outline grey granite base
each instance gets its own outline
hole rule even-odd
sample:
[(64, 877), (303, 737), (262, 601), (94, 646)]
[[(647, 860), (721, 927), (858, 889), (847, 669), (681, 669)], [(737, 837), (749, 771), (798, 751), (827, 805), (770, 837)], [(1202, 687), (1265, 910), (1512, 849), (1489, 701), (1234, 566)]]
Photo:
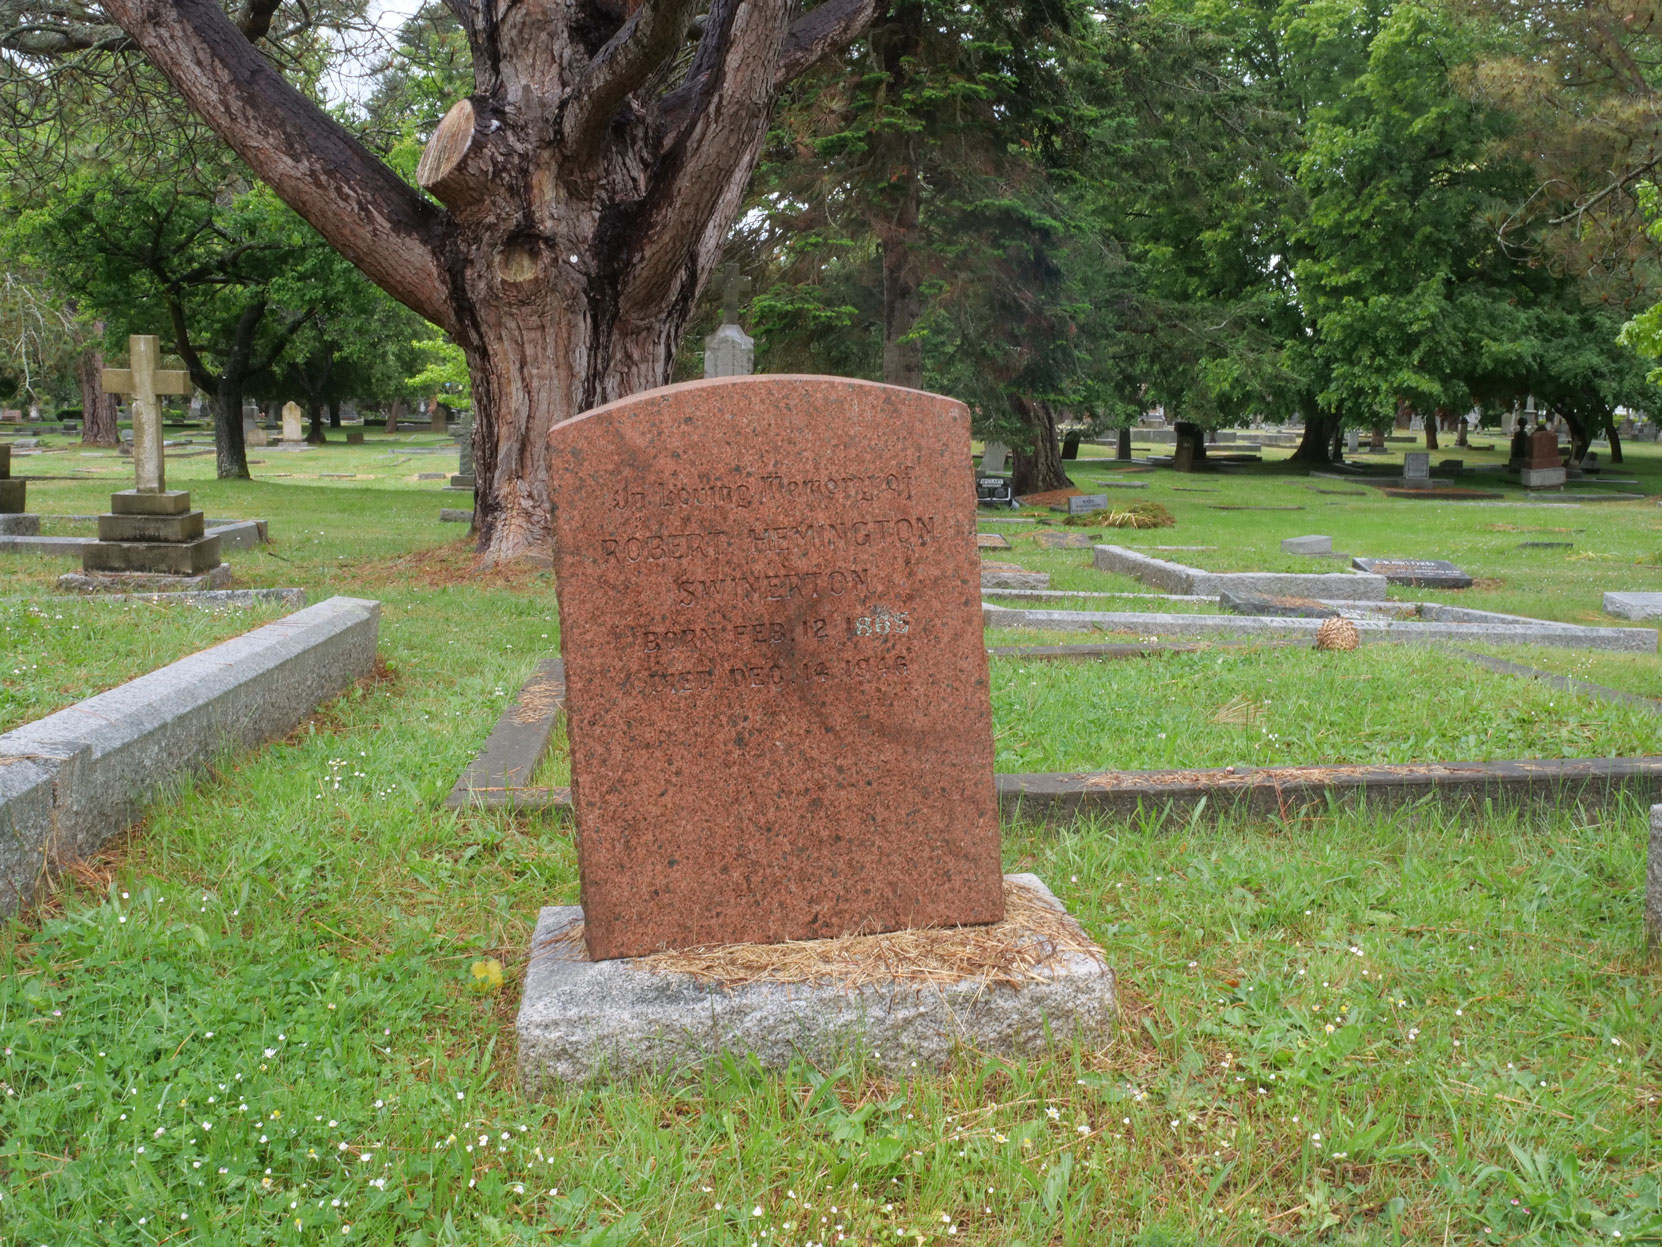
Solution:
[[(798, 1056), (829, 1069), (860, 1050), (875, 1066), (898, 1073), (944, 1067), (959, 1047), (1002, 1056), (1036, 1055), (1080, 1036), (1090, 1045), (1107, 1041), (1115, 1026), (1115, 977), (1101, 958), (1076, 953), (1061, 959), (1048, 978), (1016, 989), (975, 979), (948, 985), (891, 982), (852, 989), (828, 985), (751, 984), (728, 989), (681, 974), (655, 974), (630, 959), (590, 962), (578, 941), (557, 939), (582, 918), (579, 906), (544, 907), (537, 923), (517, 1026), (519, 1078), (526, 1093), (535, 1094), (552, 1085), (666, 1072), (686, 1073), (725, 1051), (754, 1056), (765, 1068), (782, 1069)], [(1034, 890), (1059, 910), (1064, 908), (1034, 875), (1006, 876)]]
[(1602, 606), (1604, 613), (1633, 621), (1662, 619), (1662, 592), (1629, 592), (1615, 591), (1603, 593)]
[(199, 575), (185, 576), (138, 572), (70, 573), (59, 576), (59, 589), (81, 593), (135, 593), (190, 592), (224, 589), (232, 579), (231, 565), (222, 562), (216, 567)]
[(1645, 902), (1645, 920), (1648, 942), (1653, 949), (1662, 946), (1662, 805), (1652, 805), (1650, 813), (1646, 897)]
[(990, 592), (1000, 590), (1048, 590), (1050, 583), (1049, 573), (1023, 571), (1015, 572), (995, 571), (982, 571), (981, 576), (981, 587), (983, 592)]

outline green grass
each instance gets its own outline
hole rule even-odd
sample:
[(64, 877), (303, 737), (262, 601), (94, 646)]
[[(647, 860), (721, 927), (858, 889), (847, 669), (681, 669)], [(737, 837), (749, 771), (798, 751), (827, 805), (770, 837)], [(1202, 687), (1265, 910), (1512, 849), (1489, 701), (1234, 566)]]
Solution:
[[(885, 1080), (860, 1063), (766, 1075), (735, 1059), (689, 1081), (562, 1089), (530, 1102), (514, 1089), (512, 1024), (537, 907), (579, 897), (571, 825), (555, 816), (446, 812), (439, 803), (537, 661), (558, 643), (552, 577), (535, 571), (471, 577), (459, 529), (436, 521), (455, 497), (409, 475), (453, 468), (450, 453), (393, 463), (373, 433), (367, 447), (260, 453), (255, 482), (214, 482), (204, 457), (168, 465), (210, 515), (269, 519), (276, 545), (229, 554), (239, 582), (379, 598), (386, 670), (271, 747), (224, 760), (213, 777), (168, 800), (33, 913), (0, 930), (0, 1244), (699, 1244), (768, 1247), (845, 1244), (1565, 1243), (1662, 1238), (1658, 1168), (1662, 996), (1640, 932), (1645, 811), (1445, 814), (1434, 808), (1208, 824), (1084, 821), (1064, 830), (1006, 827), (1006, 868), (1039, 872), (1102, 943), (1119, 976), (1123, 1027), (1110, 1046), (1014, 1065), (964, 1054), (950, 1075)], [(1637, 719), (1427, 650), (1374, 647), (1344, 656), (1271, 648), (1112, 662), (994, 664), (995, 725), (1002, 769), (1279, 761), (1651, 751)], [(1178, 514), (1178, 528), (1124, 535), (1129, 543), (1237, 546), (1250, 567), (1285, 535), (1322, 531), (1390, 553), (1472, 558), (1514, 512), (1341, 497), (1299, 513), (1212, 512), (1153, 473), (1150, 494)], [(1503, 584), (1450, 599), (1591, 622), (1603, 588), (1657, 588), (1658, 511), (1636, 505), (1525, 513), (1526, 522), (1582, 527), (1575, 553), (1608, 546), (1625, 563), (1494, 557)], [(74, 459), (102, 476), (32, 484), (31, 505), (53, 515), (97, 512), (124, 473), (70, 454), (14, 460), (20, 473)], [(1045, 552), (1020, 537), (1010, 557), (1075, 589), (1141, 588), (1090, 570), (1087, 551)], [(7, 596), (48, 595), (63, 560), (15, 559), (5, 565)], [(1251, 501), (1300, 487), (1249, 474), (1204, 482)], [(500, 992), (474, 995), (468, 967), (492, 955), (508, 967)], [(1261, 707), (1259, 723), (1213, 722), (1229, 701)], [(361, 468), (375, 480), (326, 481), (318, 473)]]
[(1396, 763), (1550, 757), (1594, 757), (1662, 753), (1662, 720), (1648, 709), (1550, 689), (1537, 682), (1499, 676), (1429, 646), (1368, 645), (1349, 653), (1322, 653), (1309, 648), (1216, 650), (1101, 662), (995, 658), (990, 665), (998, 771), (1029, 772), (1347, 763)]
[(274, 604), (220, 607), (210, 610), (177, 604), (88, 600), (68, 597), (52, 599), (0, 599), (0, 733), (282, 616), (288, 609)]

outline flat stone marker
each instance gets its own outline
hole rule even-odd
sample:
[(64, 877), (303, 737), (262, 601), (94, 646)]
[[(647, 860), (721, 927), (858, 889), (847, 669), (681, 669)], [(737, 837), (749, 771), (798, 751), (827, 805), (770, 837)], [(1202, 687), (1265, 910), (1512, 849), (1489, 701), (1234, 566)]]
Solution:
[(1605, 592), (1603, 596), (1603, 612), (1617, 617), (1635, 621), (1662, 619), (1662, 592), (1618, 592)]
[(1076, 532), (1061, 532), (1041, 531), (1035, 535), (1035, 544), (1048, 549), (1089, 549), (1101, 539), (1101, 535)]
[(976, 544), (978, 549), (1008, 549), (1012, 548), (1008, 539), (1002, 534), (977, 532), (976, 537)]
[(1310, 535), (1283, 539), (1281, 543), (1281, 550), (1286, 553), (1311, 556), (1328, 555), (1333, 553), (1332, 537), (1320, 535)]
[(1441, 560), (1359, 558), (1352, 559), (1352, 566), (1358, 570), (1383, 575), (1389, 584), (1436, 588), (1467, 588), (1473, 584), (1473, 578), (1450, 561)]
[(968, 409), (942, 396), (843, 378), (768, 375), (667, 386), (615, 402), (554, 426), (548, 442), (585, 945), (595, 961), (723, 942), (772, 942), (919, 926), (992, 923), (1004, 914), (987, 667), (981, 628), (973, 496), (963, 477), (970, 454)]
[(1080, 515), (1089, 514), (1107, 509), (1108, 503), (1106, 494), (1087, 494), (1068, 497), (1066, 504), (1066, 512), (1070, 515)]

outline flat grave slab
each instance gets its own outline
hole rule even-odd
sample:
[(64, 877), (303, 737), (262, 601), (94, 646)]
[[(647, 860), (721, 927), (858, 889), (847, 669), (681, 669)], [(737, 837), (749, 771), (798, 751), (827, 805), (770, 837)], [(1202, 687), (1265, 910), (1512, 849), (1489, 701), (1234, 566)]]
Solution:
[(565, 698), (564, 666), (558, 657), (541, 661), (514, 701), (503, 712), (480, 752), (460, 777), (445, 802), (447, 808), (544, 806), (549, 803), (552, 789), (532, 787), (531, 781), (546, 751)]
[(1065, 532), (1041, 531), (1035, 535), (1035, 544), (1045, 549), (1089, 549), (1101, 539), (1101, 534), (1089, 534), (1081, 532)]
[(1616, 591), (1603, 593), (1603, 611), (1607, 614), (1634, 621), (1657, 619), (1662, 619), (1662, 592)]
[(1352, 559), (1352, 566), (1358, 570), (1385, 576), (1388, 583), (1408, 586), (1438, 588), (1469, 588), (1473, 583), (1473, 578), (1451, 562), (1444, 560), (1359, 558)]
[(1281, 541), (1281, 550), (1285, 553), (1309, 556), (1325, 556), (1333, 554), (1333, 540), (1331, 536), (1321, 535), (1308, 535), (1297, 537), (1286, 538)]
[(1012, 548), (1008, 538), (1002, 534), (994, 533), (978, 533), (976, 535), (976, 544), (978, 549), (985, 549), (1006, 550)]

